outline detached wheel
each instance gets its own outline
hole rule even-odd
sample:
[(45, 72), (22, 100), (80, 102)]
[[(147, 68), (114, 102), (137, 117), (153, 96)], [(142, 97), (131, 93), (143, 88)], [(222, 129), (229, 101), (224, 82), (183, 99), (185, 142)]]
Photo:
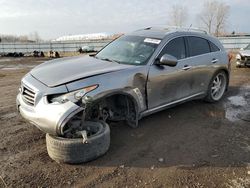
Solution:
[(68, 163), (73, 164), (80, 163), (84, 163), (95, 159), (103, 155), (108, 151), (110, 144), (110, 129), (108, 125), (104, 122), (86, 122), (88, 127), (95, 132), (94, 134), (89, 136), (87, 140), (87, 143), (83, 143), (83, 138), (68, 138), (58, 137), (46, 134), (46, 142), (48, 154), (52, 159), (58, 162)]
[(220, 100), (225, 92), (228, 83), (228, 79), (226, 73), (223, 71), (219, 71), (221, 72), (216, 73), (213, 77), (209, 85), (208, 91), (207, 95), (205, 99), (208, 102), (216, 102)]

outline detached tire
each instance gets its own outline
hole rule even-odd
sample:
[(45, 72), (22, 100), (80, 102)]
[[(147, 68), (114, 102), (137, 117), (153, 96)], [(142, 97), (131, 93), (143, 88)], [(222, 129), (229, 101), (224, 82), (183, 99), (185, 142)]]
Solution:
[(88, 137), (88, 143), (83, 143), (83, 139), (81, 138), (77, 138), (73, 139), (69, 138), (58, 137), (47, 134), (46, 135), (46, 142), (48, 154), (51, 158), (57, 162), (69, 163), (71, 164), (84, 163), (95, 159), (103, 155), (108, 151), (110, 144), (110, 129), (108, 125), (104, 122), (87, 122), (94, 126), (98, 126), (99, 129), (97, 133)]

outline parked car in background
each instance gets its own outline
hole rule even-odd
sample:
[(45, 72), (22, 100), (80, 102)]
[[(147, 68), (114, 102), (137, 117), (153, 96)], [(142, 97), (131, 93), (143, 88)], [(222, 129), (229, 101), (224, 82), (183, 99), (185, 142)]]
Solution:
[(8, 53), (2, 53), (1, 52), (0, 57), (23, 57), (24, 55), (24, 53), (20, 52), (12, 52), (14, 53), (10, 52)]
[(84, 46), (80, 48), (79, 51), (81, 53), (94, 52), (95, 50), (94, 46)]
[(250, 67), (250, 44), (248, 45), (244, 48), (240, 49), (239, 53), (236, 56), (236, 67), (240, 68), (241, 67)]
[(60, 55), (58, 51), (54, 51), (52, 50), (48, 52), (48, 57), (53, 58), (60, 58)]

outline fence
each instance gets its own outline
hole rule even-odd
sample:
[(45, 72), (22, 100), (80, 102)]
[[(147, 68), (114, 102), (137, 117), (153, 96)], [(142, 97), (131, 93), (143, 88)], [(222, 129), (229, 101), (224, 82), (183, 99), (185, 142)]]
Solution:
[(238, 49), (246, 47), (249, 43), (250, 45), (250, 36), (233, 36), (231, 37), (219, 37), (219, 39), (225, 48), (229, 50), (230, 49)]
[(47, 42), (39, 43), (0, 43), (0, 53), (22, 52), (23, 53), (30, 53), (36, 50), (36, 51), (40, 51), (47, 52), (53, 50), (51, 51), (66, 52), (74, 52), (78, 51), (81, 47), (87, 46), (92, 47), (97, 51), (111, 41), (112, 40), (100, 40), (92, 41), (94, 40), (90, 41), (82, 41), (62, 42), (51, 42), (45, 43)]
[[(94, 40), (90, 41), (83, 41), (61, 42), (39, 43), (0, 43), (0, 53), (20, 52), (25, 53), (30, 53), (36, 50), (36, 51), (40, 51), (47, 52), (53, 50), (53, 51), (64, 52), (76, 52), (80, 47), (89, 46), (94, 47), (94, 50), (98, 50), (97, 51), (111, 41), (112, 40), (100, 40), (92, 41)], [(240, 37), (236, 36), (234, 37), (219, 37), (219, 39), (222, 43), (226, 49), (238, 49), (246, 47), (250, 42), (250, 36), (244, 36)]]

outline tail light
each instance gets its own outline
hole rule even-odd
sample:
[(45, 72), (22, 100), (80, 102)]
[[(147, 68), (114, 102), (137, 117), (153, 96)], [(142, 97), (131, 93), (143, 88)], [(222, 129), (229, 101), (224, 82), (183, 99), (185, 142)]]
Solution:
[(233, 58), (233, 56), (231, 52), (228, 52), (228, 69), (231, 70), (231, 61)]
[(229, 61), (230, 63), (233, 57), (232, 53), (230, 52), (229, 51), (228, 56)]

